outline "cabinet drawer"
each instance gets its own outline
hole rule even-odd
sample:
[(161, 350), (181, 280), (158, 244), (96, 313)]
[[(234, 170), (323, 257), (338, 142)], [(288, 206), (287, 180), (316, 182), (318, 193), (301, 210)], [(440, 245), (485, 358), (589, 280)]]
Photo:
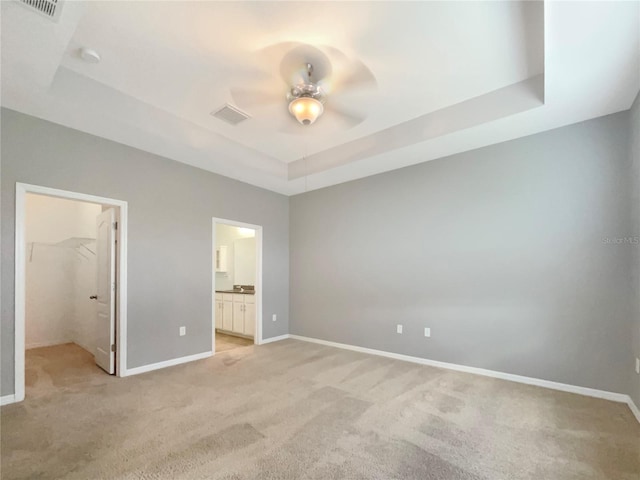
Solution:
[(215, 293), (215, 300), (218, 301), (222, 301), (223, 299), (223, 295), (220, 293)]
[(255, 295), (250, 295), (248, 294), (243, 296), (245, 297), (244, 301), (245, 303), (250, 304), (254, 304), (255, 302)]
[(232, 301), (234, 296), (233, 294), (228, 294), (224, 293), (226, 294), (222, 294), (223, 298), (223, 300), (228, 301)]
[(233, 302), (236, 303), (244, 303), (244, 299), (245, 295), (243, 294), (233, 294)]

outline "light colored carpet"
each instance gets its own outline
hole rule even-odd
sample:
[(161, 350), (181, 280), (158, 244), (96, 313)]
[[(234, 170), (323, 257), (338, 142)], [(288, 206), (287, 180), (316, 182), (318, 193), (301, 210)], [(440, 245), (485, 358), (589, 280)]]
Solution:
[(514, 383), (392, 360), (288, 339), (259, 347), (252, 346), (221, 353), (214, 358), (126, 378), (103, 375), (85, 351), (72, 345), (31, 350), (27, 357), (27, 400), (1, 408), (2, 478), (137, 479), (333, 479), (544, 480), (593, 479), (638, 480), (640, 473), (640, 427), (626, 405)]
[(238, 348), (249, 346), (254, 344), (253, 340), (245, 338), (224, 334), (216, 331), (215, 336), (215, 348), (217, 353), (218, 353)]

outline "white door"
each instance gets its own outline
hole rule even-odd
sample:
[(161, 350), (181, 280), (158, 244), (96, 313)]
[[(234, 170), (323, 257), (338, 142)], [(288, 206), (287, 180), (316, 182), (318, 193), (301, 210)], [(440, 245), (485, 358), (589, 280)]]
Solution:
[(115, 275), (116, 255), (115, 243), (116, 239), (115, 230), (115, 209), (110, 209), (105, 211), (97, 217), (97, 244), (96, 248), (97, 266), (97, 324), (95, 360), (97, 365), (110, 374), (115, 374), (115, 317), (116, 279)]

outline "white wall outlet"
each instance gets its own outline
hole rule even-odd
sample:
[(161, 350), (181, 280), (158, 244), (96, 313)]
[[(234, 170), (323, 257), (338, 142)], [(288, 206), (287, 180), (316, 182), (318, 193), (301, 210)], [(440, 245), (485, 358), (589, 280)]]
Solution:
[(637, 374), (640, 374), (640, 358), (636, 358), (635, 365), (635, 370)]
[(403, 325), (399, 324), (397, 326), (397, 332), (398, 334), (402, 334), (403, 332)]
[(278, 315), (274, 314), (272, 316), (272, 321), (275, 322), (277, 321), (277, 316)]
[(431, 329), (429, 327), (425, 327), (424, 330), (424, 336), (426, 337), (430, 337), (431, 335)]
[(179, 330), (179, 335), (182, 336), (186, 335), (186, 328), (185, 326), (181, 326)]

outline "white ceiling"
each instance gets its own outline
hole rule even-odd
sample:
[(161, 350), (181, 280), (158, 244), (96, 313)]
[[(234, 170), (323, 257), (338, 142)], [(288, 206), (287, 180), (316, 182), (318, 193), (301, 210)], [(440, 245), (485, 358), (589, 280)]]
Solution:
[[(53, 23), (14, 1), (2, 2), (2, 105), (13, 109), (286, 194), (293, 194), (370, 175), (627, 109), (640, 88), (640, 2), (206, 2), (73, 2), (66, 0), (59, 23)], [(341, 51), (351, 60), (363, 62), (377, 79), (377, 88), (345, 93), (330, 91), (327, 102), (367, 116), (365, 120), (352, 128), (328, 114), (309, 127), (298, 126), (285, 110), (287, 85), (279, 76), (279, 60), (259, 53), (266, 47), (288, 40)], [(234, 87), (260, 85), (282, 97), (282, 104), (257, 107), (241, 106), (252, 118), (234, 127), (209, 115), (225, 103), (237, 104), (229, 91)], [(96, 49), (103, 59), (98, 65), (80, 61), (76, 51), (83, 46)], [(345, 67), (335, 64), (334, 75)]]

